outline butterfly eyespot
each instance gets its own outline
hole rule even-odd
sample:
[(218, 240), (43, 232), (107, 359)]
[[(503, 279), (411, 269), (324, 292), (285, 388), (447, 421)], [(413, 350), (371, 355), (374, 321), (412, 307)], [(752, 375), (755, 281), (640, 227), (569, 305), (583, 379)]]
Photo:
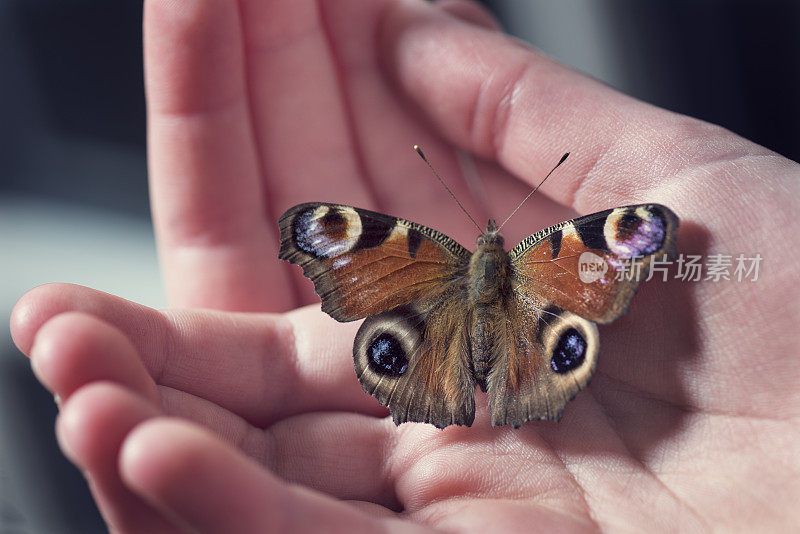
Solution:
[(375, 338), (370, 344), (367, 351), (369, 367), (375, 372), (379, 374), (391, 377), (397, 377), (402, 375), (407, 370), (408, 364), (408, 359), (404, 350), (400, 342), (392, 335), (387, 333), (383, 333)]
[(295, 245), (301, 250), (315, 257), (335, 257), (350, 251), (357, 241), (361, 233), (361, 224), (359, 216), (352, 208), (340, 207), (318, 206), (303, 211), (297, 215), (292, 224), (292, 233)]
[(550, 362), (552, 369), (557, 373), (562, 374), (573, 370), (581, 366), (585, 359), (587, 347), (587, 342), (578, 330), (574, 328), (569, 328), (562, 333), (556, 346)]
[(666, 236), (667, 224), (659, 212), (650, 210), (642, 206), (633, 211), (627, 210), (609, 217), (607, 224), (612, 226), (608, 228), (606, 237), (611, 251), (623, 258), (630, 258), (652, 254), (662, 247)]

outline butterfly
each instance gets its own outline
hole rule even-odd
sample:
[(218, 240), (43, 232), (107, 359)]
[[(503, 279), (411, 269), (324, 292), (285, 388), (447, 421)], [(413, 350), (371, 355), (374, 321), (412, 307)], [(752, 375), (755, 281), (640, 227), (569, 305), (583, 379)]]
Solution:
[(614, 208), (566, 221), (534, 233), (507, 252), (496, 222), (490, 219), (473, 252), (438, 231), (404, 219), (345, 205), (317, 202), (293, 206), (279, 218), (281, 242), (279, 258), (301, 266), (322, 300), (322, 310), (341, 323), (365, 318), (355, 338), (353, 352), (355, 372), (364, 390), (390, 409), (395, 425), (409, 421), (430, 423), (441, 429), (450, 425), (472, 425), (475, 414), (474, 387), (488, 393), (492, 425), (519, 425), (538, 419), (559, 420), (567, 403), (589, 382), (596, 367), (599, 344), (597, 325), (609, 323), (625, 313), (642, 277), (629, 274), (646, 272), (653, 260), (673, 252), (679, 219), (668, 207), (657, 204), (640, 204)]

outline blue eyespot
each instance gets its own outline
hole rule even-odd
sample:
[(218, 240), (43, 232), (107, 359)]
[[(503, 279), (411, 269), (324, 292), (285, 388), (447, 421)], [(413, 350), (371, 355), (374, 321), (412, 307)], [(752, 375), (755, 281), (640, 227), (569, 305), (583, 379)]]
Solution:
[(634, 213), (624, 213), (617, 223), (615, 239), (610, 244), (610, 249), (616, 254), (624, 258), (632, 258), (638, 256), (645, 256), (656, 252), (663, 244), (666, 237), (666, 222), (656, 213), (650, 213), (646, 219)]
[(368, 362), (369, 367), (375, 372), (379, 374), (394, 377), (400, 376), (407, 370), (408, 364), (408, 359), (400, 342), (392, 335), (387, 333), (383, 333), (375, 338), (370, 344), (367, 350)]
[(301, 250), (315, 257), (335, 257), (347, 251), (354, 244), (354, 239), (348, 238), (347, 231), (348, 223), (345, 217), (335, 207), (331, 207), (321, 216), (317, 215), (317, 208), (310, 208), (298, 214), (293, 223), (293, 235), (296, 246)]
[(584, 362), (586, 354), (587, 344), (580, 332), (573, 327), (563, 332), (558, 342), (551, 360), (551, 367), (556, 373), (563, 374), (578, 368)]

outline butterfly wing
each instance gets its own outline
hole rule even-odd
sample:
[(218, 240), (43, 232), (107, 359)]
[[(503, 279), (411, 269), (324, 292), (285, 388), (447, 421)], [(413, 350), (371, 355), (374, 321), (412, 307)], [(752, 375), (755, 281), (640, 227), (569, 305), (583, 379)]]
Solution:
[(501, 314), (509, 318), (496, 333), (493, 364), (486, 381), (493, 425), (509, 424), (517, 428), (527, 421), (538, 419), (559, 420), (567, 403), (589, 382), (595, 368), (599, 346), (597, 327), (592, 322), (552, 305), (546, 309), (533, 307), (523, 299), (514, 297), (507, 302)]
[[(609, 323), (624, 313), (654, 258), (673, 253), (678, 225), (678, 217), (664, 205), (646, 204), (622, 207), (585, 216), (546, 229), (526, 239), (510, 251), (513, 295), (504, 305), (503, 313), (509, 318), (495, 349), (497, 353), (487, 381), (493, 424), (510, 424), (517, 426), (531, 419), (559, 419), (565, 406), (589, 381), (595, 368), (599, 343), (595, 323)], [(637, 272), (640, 276), (620, 276)], [(595, 265), (588, 269), (581, 265)]]
[(669, 208), (655, 203), (616, 208), (577, 218), (551, 227), (531, 236), (520, 243), (509, 252), (515, 279), (515, 289), (529, 299), (541, 299), (596, 323), (607, 324), (626, 312), (628, 305), (654, 258), (673, 253), (679, 219)]
[(322, 302), (322, 309), (338, 321), (350, 321), (380, 313), (422, 299), (427, 299), (439, 292), (442, 285), (463, 275), (471, 253), (452, 239), (431, 229), (403, 219), (353, 207), (323, 203), (306, 203), (291, 208), (280, 217), (281, 245), (279, 258), (301, 266), (305, 276), (311, 279)]
[(322, 309), (339, 321), (351, 321), (367, 316), (354, 342), (354, 363), (357, 376), (364, 389), (389, 408), (397, 425), (405, 421), (428, 422), (441, 428), (453, 424), (470, 425), (474, 418), (474, 379), (470, 369), (464, 283), (471, 253), (449, 237), (416, 223), (366, 210), (334, 204), (309, 203), (293, 207), (280, 218), (281, 242), (280, 258), (302, 266), (305, 275), (313, 281), (317, 294), (322, 298)]
[(408, 421), (431, 423), (440, 428), (453, 424), (470, 426), (474, 419), (474, 395), (475, 381), (471, 371), (468, 332), (462, 304), (463, 290), (452, 285), (435, 299), (402, 306), (366, 319), (357, 334), (354, 345), (355, 371), (363, 388), (390, 409), (396, 425)]

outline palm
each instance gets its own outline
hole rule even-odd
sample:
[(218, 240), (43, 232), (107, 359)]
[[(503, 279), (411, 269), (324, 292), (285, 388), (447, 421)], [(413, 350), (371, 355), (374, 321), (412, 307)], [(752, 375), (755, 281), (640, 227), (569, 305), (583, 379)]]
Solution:
[[(800, 493), (797, 471), (800, 362), (796, 360), (798, 306), (781, 289), (797, 287), (797, 277), (777, 254), (797, 232), (771, 238), (791, 224), (798, 166), (721, 130), (649, 108), (507, 42), (501, 35), (440, 16), (434, 8), (355, 1), (321, 4), (325, 32), (298, 3), (243, 2), (241, 22), (231, 4), (202, 3), (187, 16), (151, 1), (146, 24), (154, 215), (168, 290), (173, 305), (224, 310), (155, 312), (83, 288), (52, 286), (33, 291), (19, 304), (12, 327), (19, 346), (32, 354), (42, 381), (66, 400), (60, 428), (69, 456), (93, 475), (93, 489), (108, 521), (124, 530), (164, 527), (177, 516), (200, 530), (213, 530), (206, 521), (219, 509), (221, 530), (248, 529), (277, 517), (293, 524), (304, 517), (283, 517), (274, 496), (286, 494), (319, 520), (368, 525), (383, 513), (401, 509), (414, 522), (468, 530), (522, 528), (530, 524), (575, 527), (636, 525), (643, 529), (727, 525), (758, 520), (789, 524), (792, 503)], [(561, 423), (531, 423), (518, 430), (489, 427), (485, 396), (478, 394), (474, 427), (440, 430), (414, 423), (395, 428), (375, 401), (362, 392), (351, 367), (352, 324), (336, 324), (315, 306), (280, 315), (235, 312), (274, 312), (312, 301), (308, 283), (275, 259), (277, 214), (297, 201), (326, 200), (379, 209), (428, 224), (471, 246), (475, 231), (409, 149), (420, 143), (475, 218), (503, 217), (565, 149), (574, 155), (545, 191), (516, 216), (505, 233), (510, 242), (570, 214), (640, 201), (665, 202), (682, 217), (679, 253), (762, 254), (762, 274), (758, 282), (652, 282), (643, 286), (629, 314), (603, 330), (599, 368), (591, 387), (570, 404)], [(132, 427), (163, 412), (198, 421), (268, 469), (244, 462), (232, 450), (178, 422), (153, 422), (128, 435)], [(223, 478), (238, 499), (228, 503), (215, 478), (184, 459), (204, 454), (228, 463)], [(473, 152), (494, 163), (479, 163), (477, 175), (487, 186), (487, 198), (457, 163), (455, 149)], [(335, 503), (285, 486), (281, 480), (295, 481), (339, 499), (381, 505)], [(205, 487), (212, 496), (185, 503), (186, 487)], [(248, 507), (276, 509), (248, 516)], [(609, 126), (620, 112), (626, 124)], [(754, 226), (744, 233), (740, 219)]]

